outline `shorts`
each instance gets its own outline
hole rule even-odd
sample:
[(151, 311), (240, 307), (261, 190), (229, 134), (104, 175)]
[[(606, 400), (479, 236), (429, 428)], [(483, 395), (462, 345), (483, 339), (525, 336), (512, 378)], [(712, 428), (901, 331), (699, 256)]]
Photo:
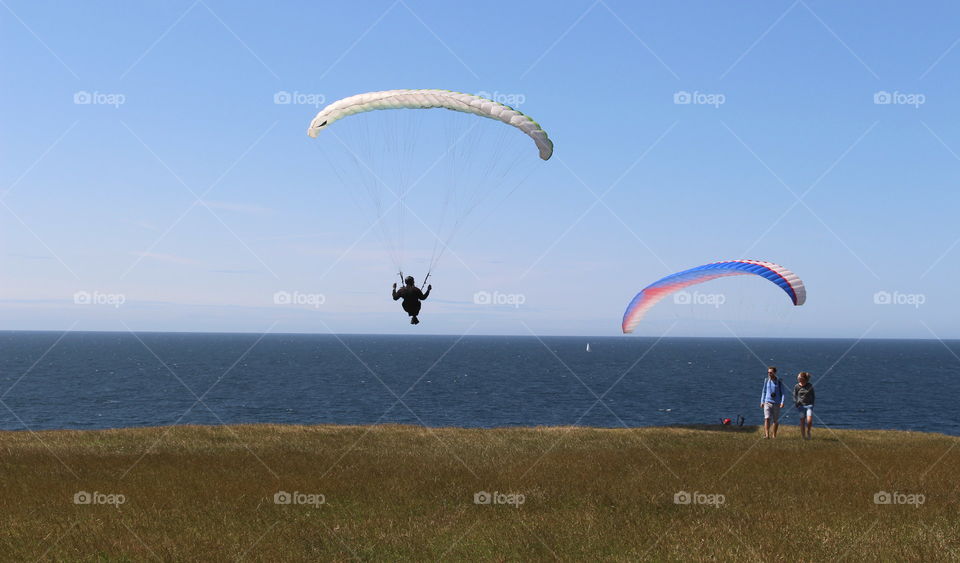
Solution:
[(764, 416), (765, 419), (772, 419), (775, 423), (779, 421), (781, 407), (777, 404), (767, 402), (763, 404)]
[(799, 413), (801, 418), (812, 418), (813, 414), (813, 405), (802, 405), (796, 407)]
[(421, 308), (421, 304), (419, 300), (414, 301), (410, 301), (404, 300), (402, 303), (402, 307), (411, 317), (416, 316), (419, 314)]

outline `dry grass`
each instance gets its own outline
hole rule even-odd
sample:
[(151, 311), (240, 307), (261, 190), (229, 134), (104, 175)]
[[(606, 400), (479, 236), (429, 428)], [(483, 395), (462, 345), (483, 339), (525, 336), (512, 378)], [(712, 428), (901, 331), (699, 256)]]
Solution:
[[(577, 428), (443, 429), (391, 426), (359, 427), (254, 426), (149, 428), (85, 432), (0, 433), (0, 558), (14, 560), (125, 561), (158, 559), (168, 561), (425, 560), (770, 560), (960, 560), (959, 517), (960, 449), (957, 438), (931, 434), (817, 429), (817, 439), (804, 443), (790, 427), (776, 440), (762, 440), (757, 429), (669, 428), (614, 430)], [(324, 494), (326, 503), (319, 507), (274, 504), (274, 494), (280, 490)], [(876, 505), (873, 496), (880, 490), (924, 494), (923, 505)], [(476, 505), (473, 495), (480, 490), (523, 494), (523, 505)], [(725, 495), (722, 506), (674, 504), (678, 491)], [(77, 491), (125, 495), (120, 506), (74, 504)]]

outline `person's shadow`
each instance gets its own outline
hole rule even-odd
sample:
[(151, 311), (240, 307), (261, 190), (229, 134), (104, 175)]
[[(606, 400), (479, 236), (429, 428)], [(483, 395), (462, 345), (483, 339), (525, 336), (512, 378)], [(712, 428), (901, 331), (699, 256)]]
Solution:
[(746, 425), (738, 426), (733, 424), (729, 425), (723, 425), (724, 424), (679, 424), (666, 426), (669, 428), (674, 428), (721, 432), (750, 433), (756, 433), (763, 427), (756, 425)]

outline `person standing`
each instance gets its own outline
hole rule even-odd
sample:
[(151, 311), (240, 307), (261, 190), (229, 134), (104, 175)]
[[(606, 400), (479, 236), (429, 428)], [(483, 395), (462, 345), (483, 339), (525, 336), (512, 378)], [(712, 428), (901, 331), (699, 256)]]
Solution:
[(772, 437), (776, 438), (779, 426), (779, 419), (780, 411), (784, 403), (784, 398), (782, 382), (777, 376), (777, 368), (774, 366), (769, 366), (767, 373), (767, 378), (764, 382), (761, 399), (761, 407), (764, 412), (764, 423), (765, 439), (771, 438), (771, 424), (772, 426)]
[(801, 434), (803, 439), (812, 439), (812, 426), (813, 408), (815, 401), (815, 394), (813, 385), (809, 381), (811, 375), (807, 372), (800, 372), (797, 377), (798, 381), (797, 385), (793, 388), (793, 399), (796, 407), (800, 415), (800, 424)]

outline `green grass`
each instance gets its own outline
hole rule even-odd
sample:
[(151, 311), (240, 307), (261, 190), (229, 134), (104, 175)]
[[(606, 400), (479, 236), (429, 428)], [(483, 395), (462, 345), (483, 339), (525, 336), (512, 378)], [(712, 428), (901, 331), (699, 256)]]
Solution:
[[(228, 427), (182, 427), (114, 430), (110, 431), (0, 432), (0, 560), (136, 561), (156, 559), (167, 561), (428, 560), (760, 560), (765, 561), (960, 560), (960, 449), (957, 438), (934, 434), (816, 429), (814, 441), (800, 441), (798, 428), (784, 428), (777, 440), (764, 440), (756, 428), (722, 429), (715, 427), (614, 430), (577, 428), (445, 429), (393, 426), (360, 427), (255, 425)], [(274, 504), (274, 494), (281, 491), (323, 494), (326, 503), (318, 507)], [(481, 491), (523, 494), (520, 506), (474, 504), (474, 493)], [(925, 495), (923, 505), (877, 505), (873, 496), (880, 491)], [(120, 506), (74, 504), (77, 491), (125, 495)], [(725, 496), (721, 506), (675, 504), (674, 495), (681, 491)]]

